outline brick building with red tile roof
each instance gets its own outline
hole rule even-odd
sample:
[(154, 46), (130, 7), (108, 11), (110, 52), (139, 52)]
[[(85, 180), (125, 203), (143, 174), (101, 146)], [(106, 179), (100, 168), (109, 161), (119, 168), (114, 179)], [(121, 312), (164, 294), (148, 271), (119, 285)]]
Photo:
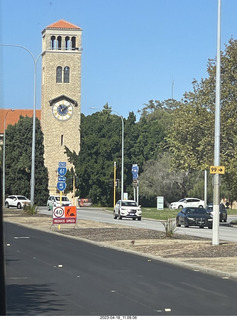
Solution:
[[(3, 143), (4, 127), (4, 121), (6, 116), (5, 129), (6, 129), (9, 124), (14, 125), (19, 121), (20, 117), (20, 116), (27, 117), (25, 116), (32, 117), (33, 117), (33, 110), (27, 109), (0, 109), (0, 145), (4, 144)], [(36, 110), (36, 116), (40, 121), (41, 117), (41, 110)], [(10, 111), (13, 110), (15, 111)], [(7, 113), (7, 117), (6, 115)]]

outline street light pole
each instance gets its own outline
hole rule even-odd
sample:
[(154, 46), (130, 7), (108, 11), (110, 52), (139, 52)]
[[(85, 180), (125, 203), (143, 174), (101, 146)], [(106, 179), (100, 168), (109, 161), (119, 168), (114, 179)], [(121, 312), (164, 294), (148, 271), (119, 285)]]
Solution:
[(121, 200), (125, 199), (124, 198), (124, 120), (122, 116), (123, 115), (121, 115), (116, 111), (112, 109), (110, 110), (114, 112), (119, 116), (120, 116), (122, 123), (122, 137), (121, 135), (122, 143), (122, 156), (121, 173)]
[[(121, 119), (122, 123), (122, 133), (121, 135), (122, 145), (121, 149), (122, 147), (121, 153), (122, 153), (121, 157), (122, 155), (121, 173), (121, 200), (125, 199), (124, 198), (124, 121), (123, 116), (116, 111), (112, 109), (108, 109), (108, 110), (113, 112), (117, 114)], [(106, 110), (93, 107), (90, 107), (90, 109), (99, 110), (100, 112), (102, 111), (106, 111)]]
[[(216, 73), (216, 90), (215, 113), (215, 135), (214, 156), (214, 165), (219, 167), (220, 163), (220, 52), (221, 40), (220, 42), (221, 36), (221, 0), (218, 0), (218, 13), (217, 36), (217, 50)], [(219, 188), (220, 190), (220, 181), (219, 174), (214, 174), (213, 202), (213, 230), (212, 245), (219, 245), (219, 213), (220, 193)]]
[(121, 115), (122, 127), (122, 158), (121, 179), (121, 200), (125, 199), (124, 198), (124, 120), (122, 116)]
[(114, 162), (114, 199), (113, 206), (115, 209), (116, 201), (116, 162)]
[(36, 126), (36, 82), (37, 64), (38, 60), (41, 56), (43, 52), (40, 53), (37, 57), (38, 58), (34, 58), (33, 54), (29, 51), (30, 52), (34, 62), (34, 95), (33, 114), (33, 120), (32, 139), (32, 156), (31, 175), (31, 190), (30, 194), (31, 206), (35, 205), (34, 204), (34, 200), (35, 182), (35, 144)]
[(35, 181), (35, 129), (36, 123), (35, 125), (36, 119), (35, 121), (36, 115), (36, 82), (37, 64), (38, 60), (41, 56), (43, 53), (42, 51), (36, 58), (30, 50), (24, 46), (20, 45), (6, 44), (0, 44), (0, 46), (13, 47), (20, 48), (26, 50), (31, 56), (33, 60), (34, 64), (34, 87), (33, 114), (33, 119), (32, 138), (32, 154), (31, 171), (30, 194), (31, 206), (35, 205), (34, 204), (34, 199)]
[(6, 132), (5, 133), (6, 129), (6, 122), (7, 114), (12, 111), (12, 112), (15, 110), (11, 109), (7, 111), (4, 117), (4, 130), (3, 147), (3, 178), (2, 182), (3, 180), (2, 186), (3, 184), (3, 191), (2, 198), (3, 196), (2, 200), (4, 205), (5, 201), (5, 158), (6, 154), (5, 156), (6, 150), (5, 152), (6, 142), (6, 136), (5, 138)]

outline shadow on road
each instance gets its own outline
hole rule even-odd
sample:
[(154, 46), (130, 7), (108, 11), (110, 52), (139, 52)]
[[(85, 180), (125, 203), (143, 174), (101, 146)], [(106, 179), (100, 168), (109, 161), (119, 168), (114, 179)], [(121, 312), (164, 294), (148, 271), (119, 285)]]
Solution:
[(63, 301), (50, 289), (50, 285), (41, 285), (15, 284), (7, 285), (7, 316), (18, 316), (51, 315), (62, 314), (62, 312), (64, 305)]

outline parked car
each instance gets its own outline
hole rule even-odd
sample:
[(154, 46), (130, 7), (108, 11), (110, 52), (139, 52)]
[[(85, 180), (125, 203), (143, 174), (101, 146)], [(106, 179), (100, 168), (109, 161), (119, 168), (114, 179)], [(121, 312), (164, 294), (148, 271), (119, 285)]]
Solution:
[(92, 205), (92, 200), (90, 199), (84, 198), (80, 198), (79, 200), (78, 198), (78, 203), (79, 207), (87, 207)]
[[(222, 221), (226, 222), (227, 220), (227, 210), (224, 204), (222, 203), (220, 203), (219, 208), (219, 221), (222, 222)], [(208, 213), (210, 213), (211, 216), (213, 216), (213, 203), (209, 203), (211, 204), (207, 205), (206, 209)]]
[(205, 208), (187, 207), (185, 208), (184, 208), (177, 214), (176, 219), (176, 226), (179, 227), (184, 224), (184, 227), (194, 226), (198, 226), (201, 228), (208, 227), (210, 230), (212, 227), (212, 223), (213, 219), (211, 215), (207, 212)]
[(5, 206), (6, 208), (13, 207), (17, 207), (15, 208), (20, 209), (24, 207), (24, 205), (28, 205), (30, 204), (30, 200), (24, 196), (22, 195), (9, 195), (5, 200)]
[(138, 206), (136, 202), (132, 200), (118, 200), (115, 206), (114, 211), (114, 219), (120, 218), (118, 219), (127, 218), (131, 218), (134, 220), (141, 220), (142, 214), (141, 206)]
[(204, 208), (204, 201), (200, 199), (196, 198), (185, 198), (176, 202), (172, 202), (169, 207), (172, 209), (179, 209), (187, 207), (195, 207)]
[(65, 196), (62, 196), (61, 203), (60, 202), (60, 196), (58, 195), (53, 195), (49, 196), (49, 197), (47, 201), (47, 206), (49, 211), (50, 210), (54, 207), (61, 206), (70, 206), (72, 205), (70, 200)]

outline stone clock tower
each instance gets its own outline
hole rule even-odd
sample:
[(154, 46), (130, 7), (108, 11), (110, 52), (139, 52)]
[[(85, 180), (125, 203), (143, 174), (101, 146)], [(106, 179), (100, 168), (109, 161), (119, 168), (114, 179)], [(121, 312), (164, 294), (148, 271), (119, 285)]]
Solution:
[(65, 145), (72, 151), (79, 152), (80, 146), (80, 134), (79, 130), (80, 124), (80, 110), (81, 88), (81, 36), (82, 32), (81, 28), (63, 20), (61, 20), (46, 27), (42, 32), (42, 72), (41, 123), (44, 136), (45, 160), (45, 164), (48, 169), (49, 177), (49, 182), (48, 186), (50, 194), (54, 194), (58, 191), (56, 187), (58, 182), (57, 170), (59, 162), (67, 162), (67, 170), (73, 166), (68, 162), (65, 152)]

